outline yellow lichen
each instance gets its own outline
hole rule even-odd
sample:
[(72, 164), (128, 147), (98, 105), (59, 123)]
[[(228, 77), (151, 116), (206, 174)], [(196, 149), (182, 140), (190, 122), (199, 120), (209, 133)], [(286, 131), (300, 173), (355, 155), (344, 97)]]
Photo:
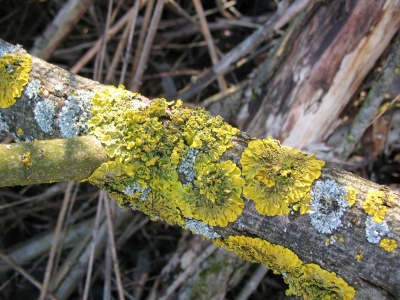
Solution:
[(386, 202), (391, 202), (391, 197), (389, 194), (390, 198), (387, 197), (385, 192), (383, 191), (377, 190), (379, 191), (368, 191), (363, 206), (364, 211), (369, 215), (373, 216), (373, 221), (380, 224), (384, 220), (387, 210)]
[(356, 260), (359, 262), (363, 257), (363, 255), (361, 249), (358, 253), (358, 254), (355, 255)]
[(30, 152), (26, 152), (22, 157), (22, 163), (28, 166), (29, 167), (31, 167), (32, 166)]
[(244, 190), (244, 195), (256, 203), (256, 208), (260, 214), (272, 216), (286, 214), (290, 212), (290, 204), (299, 202), (295, 209), (301, 208), (300, 212), (305, 213), (308, 209), (310, 197), (305, 196), (311, 187), (311, 185), (320, 175), (324, 162), (316, 159), (315, 155), (309, 156), (298, 150), (288, 147), (280, 145), (279, 141), (275, 140), (271, 137), (265, 138), (267, 139), (251, 141), (241, 157), (242, 173), (245, 177), (246, 183)]
[[(125, 90), (122, 85), (117, 88), (109, 86), (93, 96), (92, 117), (88, 123), (89, 133), (94, 135), (104, 144), (108, 155), (113, 161), (104, 164), (89, 177), (89, 181), (108, 191), (121, 207), (125, 208), (134, 207), (145, 212), (154, 219), (161, 219), (173, 224), (183, 225), (184, 221), (182, 212), (186, 212), (186, 217), (193, 217), (214, 225), (226, 226), (228, 222), (234, 221), (243, 210), (244, 204), (240, 196), (244, 181), (240, 176), (240, 169), (230, 161), (218, 163), (220, 156), (232, 145), (231, 137), (239, 131), (226, 123), (219, 117), (213, 118), (203, 109), (189, 110), (182, 107), (182, 101), (168, 102), (163, 99), (157, 99), (151, 104), (133, 108), (131, 100), (137, 95)], [(178, 174), (179, 164), (184, 160), (190, 149), (194, 149), (198, 155), (195, 162), (200, 166), (189, 182), (179, 178), (185, 174)], [(179, 193), (179, 198), (173, 195)], [(197, 195), (193, 199), (190, 195)]]
[(16, 132), (18, 135), (22, 135), (23, 133), (23, 132), (22, 128), (18, 128)]
[(0, 108), (6, 108), (12, 105), (16, 102), (16, 98), (20, 97), (22, 93), (24, 86), (28, 83), (29, 79), (29, 73), (32, 69), (31, 62), (31, 57), (26, 54), (4, 54), (0, 59)]
[(194, 181), (194, 185), (188, 185), (184, 187), (180, 184), (176, 185), (173, 196), (177, 201), (183, 213), (187, 217), (193, 217), (207, 224), (215, 226), (225, 226), (230, 222), (234, 222), (242, 212), (244, 206), (244, 202), (240, 197), (244, 180), (240, 177), (241, 173), (239, 168), (232, 161), (227, 161), (220, 163), (214, 163), (204, 166), (197, 174), (197, 180)]
[(396, 241), (392, 239), (382, 239), (380, 242), (380, 247), (382, 247), (385, 251), (390, 252), (394, 251), (398, 246)]
[(344, 196), (345, 200), (349, 203), (349, 207), (352, 207), (356, 202), (357, 190), (354, 188), (350, 186), (348, 187), (347, 188), (347, 194), (348, 195)]
[(345, 242), (345, 239), (342, 237), (341, 238), (340, 236), (339, 241), (343, 243)]
[(253, 238), (241, 236), (230, 236), (225, 239), (217, 239), (213, 240), (216, 245), (227, 249), (234, 252), (243, 259), (253, 262), (263, 264), (277, 274), (282, 274), (285, 282), (289, 284), (289, 288), (286, 292), (287, 295), (293, 295), (301, 297), (305, 299), (353, 299), (356, 291), (341, 278), (337, 277), (335, 273), (324, 270), (315, 264), (303, 264), (297, 255), (289, 249), (282, 246), (273, 244), (258, 238)]

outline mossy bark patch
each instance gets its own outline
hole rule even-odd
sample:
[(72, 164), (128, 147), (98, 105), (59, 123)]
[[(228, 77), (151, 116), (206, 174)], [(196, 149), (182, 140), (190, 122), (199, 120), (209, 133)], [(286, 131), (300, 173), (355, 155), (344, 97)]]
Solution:
[(88, 177), (102, 162), (106, 162), (108, 159), (106, 152), (99, 141), (94, 137), (82, 137), (70, 139), (41, 141), (0, 145), (0, 186), (28, 185), (38, 183), (67, 181), (72, 180), (81, 180)]

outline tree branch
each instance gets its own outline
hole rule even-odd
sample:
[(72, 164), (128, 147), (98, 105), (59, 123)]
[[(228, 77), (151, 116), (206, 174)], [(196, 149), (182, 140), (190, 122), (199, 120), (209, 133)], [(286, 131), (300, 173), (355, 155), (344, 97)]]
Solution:
[[(106, 87), (50, 65), (32, 57), (32, 69), (22, 94), (15, 97), (16, 104), (2, 103), (6, 108), (0, 109), (2, 116), (2, 131), (24, 140), (58, 138), (89, 134), (98, 139), (104, 145), (100, 155), (84, 168), (86, 173), (78, 170), (86, 162), (76, 162), (77, 172), (72, 176), (84, 178), (94, 170), (88, 180), (104, 189), (124, 208), (136, 208), (145, 212), (154, 220), (161, 219), (191, 230), (236, 253), (241, 257), (250, 261), (262, 263), (275, 272), (282, 274), (289, 287), (288, 293), (310, 299), (391, 299), (400, 297), (400, 263), (397, 245), (400, 240), (400, 198), (399, 193), (341, 170), (325, 166), (322, 161), (280, 144), (272, 138), (258, 140), (199, 109), (191, 110), (182, 107), (180, 102), (169, 103), (162, 99), (152, 101), (121, 88)], [(20, 64), (5, 62), (7, 55), (26, 55), (22, 50), (0, 41), (0, 63), (4, 64), (1, 82), (19, 73)], [(17, 144), (21, 157), (13, 161), (26, 171), (40, 163), (39, 151), (22, 144)], [(8, 95), (8, 85), (2, 85), (0, 93)], [(80, 139), (66, 139), (65, 148), (71, 143)], [(8, 159), (5, 153), (0, 163), (5, 165)], [(31, 152), (31, 157), (27, 160), (27, 152)], [(51, 177), (46, 164), (46, 172)], [(104, 155), (106, 151), (110, 161)], [(47, 142), (37, 147), (44, 147)]]
[(7, 144), (0, 144), (0, 187), (7, 186), (36, 184), (41, 183), (58, 182), (74, 180), (82, 180), (88, 177), (103, 163), (109, 161), (106, 152), (99, 140), (92, 136), (85, 136), (76, 138), (39, 141), (22, 143)]

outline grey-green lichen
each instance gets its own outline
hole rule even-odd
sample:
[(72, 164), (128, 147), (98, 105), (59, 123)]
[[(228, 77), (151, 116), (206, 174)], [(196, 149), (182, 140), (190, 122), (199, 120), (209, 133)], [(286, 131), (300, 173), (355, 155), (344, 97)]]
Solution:
[[(36, 79), (33, 79), (29, 81), (25, 88), (25, 90), (24, 92), (26, 96), (29, 100), (27, 101), (31, 101), (31, 100), (35, 102), (40, 100), (41, 84), (40, 80)], [(27, 103), (30, 104), (30, 103), (31, 102)]]
[(54, 117), (55, 107), (53, 103), (50, 99), (45, 99), (40, 101), (39, 101), (35, 104), (34, 111), (35, 118), (36, 122), (43, 131), (47, 133), (51, 133), (53, 131), (53, 127)]
[(380, 223), (375, 222), (372, 217), (368, 216), (365, 223), (366, 227), (365, 230), (365, 234), (367, 239), (369, 243), (375, 244), (379, 243), (382, 238), (386, 236), (388, 237), (392, 237), (393, 235), (388, 226), (385, 220)]
[(190, 230), (195, 234), (198, 234), (204, 236), (205, 238), (212, 239), (219, 238), (222, 236), (221, 235), (214, 231), (212, 226), (205, 224), (204, 222), (193, 219), (189, 219), (191, 220), (186, 221), (184, 227)]
[(334, 181), (329, 179), (324, 181), (320, 180), (316, 181), (310, 193), (312, 197), (310, 204), (311, 209), (307, 213), (309, 214), (312, 226), (319, 232), (329, 234), (335, 230), (342, 226), (342, 217), (349, 206), (349, 203), (344, 198), (347, 192)]
[(4, 121), (1, 112), (0, 114), (0, 134), (7, 134), (9, 133), (9, 129), (8, 124)]
[(67, 99), (58, 116), (58, 122), (61, 133), (63, 137), (68, 138), (75, 137), (81, 134), (88, 134), (88, 127), (87, 125), (88, 121), (91, 117), (91, 111), (92, 103), (91, 99), (93, 95), (92, 93), (80, 92), (69, 96)]

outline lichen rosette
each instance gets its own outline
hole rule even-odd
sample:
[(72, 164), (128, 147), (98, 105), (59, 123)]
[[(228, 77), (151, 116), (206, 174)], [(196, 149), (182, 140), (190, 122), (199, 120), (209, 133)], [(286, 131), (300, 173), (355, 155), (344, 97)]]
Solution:
[(22, 93), (24, 86), (28, 83), (29, 79), (29, 73), (32, 69), (31, 62), (31, 57), (26, 54), (9, 54), (5, 53), (0, 59), (0, 108), (6, 108), (12, 105), (16, 102), (16, 98), (20, 97)]
[[(115, 87), (109, 86), (93, 95), (91, 112), (92, 118), (88, 121), (89, 134), (95, 135), (103, 144), (113, 164), (108, 163), (97, 170), (88, 180), (106, 190), (122, 208), (135, 208), (143, 211), (154, 219), (161, 219), (173, 224), (184, 225), (183, 212), (189, 217), (194, 217), (214, 225), (226, 226), (228, 222), (234, 221), (243, 210), (244, 204), (240, 196), (244, 182), (240, 175), (240, 169), (232, 162), (216, 163), (227, 148), (232, 147), (231, 137), (239, 131), (223, 122), (222, 118), (212, 116), (203, 109), (190, 110), (182, 107), (182, 101), (168, 102), (164, 99), (157, 99), (149, 105), (133, 100), (137, 95), (125, 90), (123, 86)], [(118, 175), (113, 176), (113, 171), (118, 165)], [(201, 167), (195, 170), (195, 161)]]
[(368, 215), (373, 216), (373, 221), (380, 224), (385, 218), (388, 207), (385, 205), (393, 200), (389, 194), (388, 197), (384, 191), (368, 191), (364, 203), (363, 201), (363, 206), (362, 206), (364, 210)]
[(244, 181), (240, 176), (240, 170), (232, 161), (227, 161), (220, 163), (212, 163), (205, 166), (198, 175), (193, 185), (182, 186), (180, 183), (175, 186), (173, 195), (183, 213), (187, 217), (192, 217), (212, 226), (227, 226), (228, 222), (232, 222), (236, 220), (238, 216), (242, 213), (244, 206), (244, 201), (240, 196)]
[[(243, 192), (246, 198), (253, 200), (256, 204), (256, 208), (260, 214), (272, 216), (286, 214), (290, 212), (290, 204), (298, 202), (302, 200), (310, 189), (312, 184), (320, 175), (324, 162), (315, 158), (315, 154), (310, 156), (305, 154), (298, 150), (285, 146), (281, 146), (279, 142), (271, 137), (265, 138), (267, 139), (251, 141), (241, 157), (242, 173), (246, 179), (246, 183)], [(308, 206), (304, 202), (302, 206)], [(305, 208), (301, 211), (306, 212)]]

